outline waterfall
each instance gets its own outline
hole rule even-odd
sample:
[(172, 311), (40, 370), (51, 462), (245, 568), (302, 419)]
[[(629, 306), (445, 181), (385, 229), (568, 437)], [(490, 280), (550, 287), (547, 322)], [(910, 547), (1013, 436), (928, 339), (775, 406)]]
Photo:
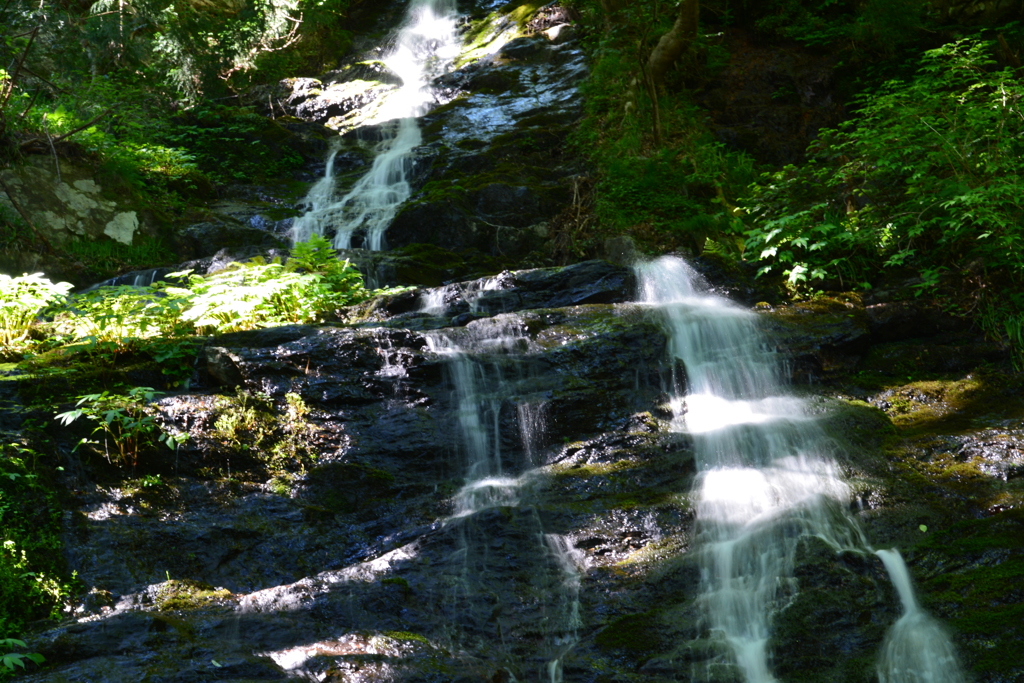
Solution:
[[(501, 628), (500, 613), (515, 606), (501, 604), (498, 597), (506, 588), (508, 565), (526, 568), (520, 579), (539, 600), (530, 607), (533, 632), (543, 634), (543, 640), (526, 659), (543, 661), (545, 666), (534, 674), (553, 683), (562, 682), (562, 658), (578, 641), (580, 572), (584, 556), (562, 535), (547, 533), (536, 509), (529, 505), (539, 472), (534, 456), (543, 440), (544, 410), (538, 375), (530, 370), (531, 343), (519, 326), (498, 319), (455, 330), (441, 330), (427, 335), (429, 349), (446, 359), (459, 436), (465, 483), (455, 496), (454, 513), (448, 524), (456, 525), (460, 539), (459, 558), (460, 574), (453, 602), (463, 606), (458, 615), (465, 638), (475, 636), (469, 631), (486, 632), (491, 621), (497, 624), (496, 632), (487, 636), (500, 641), (506, 663), (516, 669), (526, 663), (511, 653), (517, 646)], [(495, 536), (491, 533), (496, 522), (504, 525), (502, 535), (515, 539), (514, 547), (502, 552), (494, 552)], [(503, 425), (513, 412), (517, 433), (511, 441)]]
[(909, 572), (899, 552), (893, 549), (875, 551), (885, 566), (900, 597), (904, 612), (887, 634), (880, 655), (877, 668), (880, 683), (959, 683), (964, 680), (951, 642), (936, 620), (919, 607), (914, 594)]
[(390, 94), (371, 123), (380, 124), (380, 135), (371, 169), (345, 194), (339, 197), (335, 187), (334, 166), (337, 149), (331, 152), (324, 177), (313, 186), (301, 204), (306, 213), (294, 220), (291, 234), (293, 242), (307, 241), (313, 234), (322, 235), (334, 230), (334, 248), (350, 249), (357, 234), (362, 237), (362, 246), (371, 250), (381, 250), (384, 246), (384, 233), (392, 221), (399, 207), (411, 194), (409, 176), (413, 162), (412, 153), (422, 140), (417, 118), (425, 113), (432, 100), (430, 80), (444, 72), (457, 55), (459, 46), (455, 29), (455, 13), (453, 0), (413, 0), (404, 24), (395, 35), (394, 44), (383, 59), (385, 66), (401, 79), (401, 87)]
[[(709, 630), (726, 644), (736, 664), (750, 683), (769, 683), (776, 680), (771, 673), (769, 643), (773, 615), (785, 608), (795, 594), (794, 563), (800, 536), (818, 536), (837, 551), (870, 552), (870, 546), (849, 510), (851, 495), (830, 455), (830, 442), (801, 400), (785, 395), (781, 366), (757, 324), (756, 315), (708, 292), (698, 275), (681, 259), (666, 257), (638, 267), (642, 302), (657, 307), (670, 334), (670, 352), (685, 365), (687, 386), (675, 392), (673, 428), (692, 435), (698, 472), (695, 494), (697, 547), (702, 560), (701, 601)], [(878, 551), (904, 603), (904, 614), (888, 633), (879, 661), (880, 683), (952, 683), (962, 681), (949, 640), (916, 603), (905, 564), (895, 551)]]

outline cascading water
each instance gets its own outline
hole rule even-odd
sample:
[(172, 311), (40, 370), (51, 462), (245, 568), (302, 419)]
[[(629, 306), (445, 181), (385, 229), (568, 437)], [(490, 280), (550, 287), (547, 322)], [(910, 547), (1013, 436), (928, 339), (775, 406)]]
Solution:
[(337, 149), (329, 156), (325, 176), (313, 186), (301, 204), (307, 211), (295, 220), (292, 227), (293, 242), (307, 241), (313, 234), (322, 235), (334, 230), (334, 248), (349, 249), (357, 232), (363, 237), (362, 246), (371, 250), (381, 250), (384, 245), (384, 234), (402, 203), (412, 194), (409, 179), (413, 151), (421, 142), (421, 134), (416, 117), (423, 116), (433, 99), (429, 84), (432, 79), (442, 73), (457, 55), (459, 46), (455, 29), (456, 20), (453, 0), (414, 0), (404, 25), (396, 34), (394, 46), (383, 60), (387, 68), (401, 79), (401, 87), (390, 94), (371, 123), (380, 124), (381, 137), (371, 169), (345, 194), (339, 197), (335, 187), (334, 164)]
[(939, 624), (918, 605), (907, 568), (898, 550), (892, 549), (875, 551), (884, 564), (899, 594), (903, 608), (903, 614), (889, 631), (883, 644), (878, 664), (879, 683), (960, 683), (963, 678), (951, 643)]
[[(670, 352), (686, 366), (687, 392), (674, 398), (674, 429), (691, 434), (699, 473), (696, 486), (696, 536), (702, 558), (702, 604), (711, 633), (726, 643), (733, 659), (749, 683), (772, 683), (768, 646), (774, 614), (785, 607), (796, 591), (793, 569), (800, 536), (818, 536), (837, 551), (870, 552), (870, 548), (856, 520), (849, 514), (850, 492), (829, 456), (830, 442), (816, 424), (804, 402), (784, 395), (781, 367), (757, 327), (755, 315), (707, 292), (698, 275), (681, 259), (666, 257), (638, 267), (643, 302), (656, 306), (663, 316), (670, 336)], [(878, 661), (881, 683), (962, 682), (951, 644), (938, 625), (917, 606), (904, 562), (896, 551), (878, 551), (904, 603), (904, 614), (889, 633)]]
[[(462, 328), (458, 337), (443, 331), (427, 336), (430, 350), (447, 358), (464, 461), (465, 483), (455, 497), (455, 513), (448, 523), (457, 526), (461, 546), (458, 552), (461, 571), (453, 601), (461, 606), (459, 615), (464, 638), (484, 636), (500, 641), (504, 657), (513, 665), (511, 634), (503, 632), (501, 616), (505, 610), (524, 609), (531, 612), (534, 632), (544, 634), (543, 643), (530, 656), (544, 660), (546, 666), (532, 675), (555, 683), (562, 681), (562, 658), (578, 641), (581, 554), (563, 536), (546, 533), (537, 510), (523, 503), (530, 498), (536, 472), (533, 456), (544, 434), (544, 402), (537, 397), (537, 376), (528, 370), (530, 342), (516, 327), (499, 324), (480, 331)], [(528, 592), (538, 596), (534, 605), (504, 605), (498, 596), (508, 586), (496, 585), (509, 567), (522, 567), (521, 580), (532, 586)], [(515, 404), (515, 422), (518, 427), (517, 442), (512, 448), (503, 443), (503, 409)], [(505, 527), (498, 538), (493, 533), (493, 525), (499, 520)], [(515, 547), (497, 551), (509, 537)]]

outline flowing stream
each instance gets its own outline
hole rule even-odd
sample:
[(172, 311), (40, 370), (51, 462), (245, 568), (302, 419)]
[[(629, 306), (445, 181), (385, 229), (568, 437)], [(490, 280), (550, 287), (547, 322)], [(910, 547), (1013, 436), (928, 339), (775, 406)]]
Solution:
[[(676, 387), (673, 427), (692, 436), (698, 470), (695, 493), (697, 550), (702, 558), (701, 602), (708, 627), (725, 645), (748, 683), (771, 683), (774, 679), (769, 648), (773, 616), (790, 602), (797, 588), (793, 570), (800, 537), (817, 536), (839, 552), (873, 553), (850, 509), (851, 494), (829, 453), (832, 446), (803, 401), (785, 394), (781, 365), (757, 326), (756, 315), (708, 292), (697, 274), (681, 259), (666, 257), (638, 267), (642, 301), (659, 309), (670, 336), (670, 352), (686, 366), (687, 387)], [(938, 624), (917, 605), (906, 564), (896, 550), (879, 550), (880, 556), (902, 601), (905, 612), (888, 633), (877, 663), (880, 683), (958, 683), (963, 680), (950, 641)]]
[(292, 242), (307, 241), (313, 234), (326, 235), (333, 231), (334, 248), (345, 249), (352, 247), (354, 236), (362, 239), (360, 246), (374, 251), (384, 249), (384, 233), (394, 218), (400, 205), (412, 194), (409, 177), (413, 162), (413, 150), (423, 141), (417, 118), (425, 114), (433, 98), (429, 81), (444, 72), (458, 54), (460, 44), (456, 31), (456, 14), (453, 0), (413, 0), (405, 22), (396, 34), (393, 45), (382, 60), (389, 71), (401, 79), (400, 89), (387, 95), (379, 111), (368, 124), (380, 124), (381, 139), (377, 145), (371, 169), (344, 195), (338, 195), (334, 173), (336, 150), (329, 156), (324, 177), (313, 186), (302, 203), (305, 213), (293, 221)]
[[(536, 509), (529, 504), (538, 478), (533, 456), (543, 441), (544, 403), (538, 391), (540, 378), (530, 367), (531, 344), (518, 327), (499, 323), (433, 333), (427, 337), (430, 350), (446, 358), (461, 442), (459, 446), (465, 483), (455, 497), (454, 515), (447, 522), (457, 527), (460, 543), (458, 563), (461, 569), (453, 599), (458, 607), (462, 642), (481, 637), (498, 642), (504, 658), (518, 669), (530, 665), (514, 652), (525, 637), (503, 630), (503, 613), (516, 610), (530, 614), (531, 630), (544, 636), (526, 659), (545, 662), (531, 677), (555, 683), (562, 682), (562, 658), (576, 643), (580, 624), (579, 601), (581, 554), (561, 535), (547, 533)], [(502, 605), (509, 568), (518, 568), (512, 579), (523, 584), (517, 594), (534, 595), (532, 601)], [(507, 425), (511, 421), (516, 432), (510, 440)], [(494, 536), (496, 526), (502, 527), (500, 537)]]

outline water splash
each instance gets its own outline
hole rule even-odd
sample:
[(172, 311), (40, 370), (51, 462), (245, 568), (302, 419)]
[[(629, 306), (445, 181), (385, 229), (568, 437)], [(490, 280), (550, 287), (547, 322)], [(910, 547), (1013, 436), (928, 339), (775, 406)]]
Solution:
[(380, 110), (370, 123), (380, 124), (381, 138), (376, 147), (372, 168), (344, 195), (339, 197), (335, 187), (334, 168), (337, 148), (329, 155), (325, 176), (313, 186), (302, 203), (305, 213), (294, 221), (291, 235), (293, 242), (307, 241), (313, 234), (322, 235), (334, 230), (333, 244), (336, 249), (352, 248), (354, 236), (360, 235), (364, 249), (377, 250), (384, 248), (384, 234), (402, 203), (412, 194), (409, 178), (413, 162), (413, 151), (423, 141), (416, 117), (424, 115), (433, 99), (429, 81), (445, 71), (459, 53), (454, 0), (414, 0), (404, 25), (396, 34), (393, 47), (383, 59), (384, 65), (401, 79), (401, 88), (388, 96)]
[(900, 553), (895, 549), (875, 551), (885, 566), (900, 597), (903, 608), (903, 614), (887, 633), (879, 657), (877, 668), (880, 683), (961, 683), (964, 678), (949, 638), (938, 622), (919, 607), (914, 593), (908, 569)]
[[(699, 471), (696, 487), (696, 532), (702, 560), (702, 604), (709, 629), (727, 644), (736, 665), (750, 683), (774, 683), (768, 648), (774, 615), (787, 606), (795, 594), (794, 564), (800, 537), (817, 536), (837, 551), (873, 552), (856, 521), (849, 512), (851, 494), (830, 456), (831, 444), (801, 400), (785, 395), (781, 367), (771, 346), (759, 330), (754, 315), (709, 292), (697, 274), (681, 259), (667, 257), (637, 267), (642, 300), (658, 308), (668, 330), (670, 352), (685, 365), (687, 386), (672, 400), (674, 429), (691, 434)], [(949, 640), (916, 604), (905, 565), (895, 551), (878, 551), (902, 597), (905, 612), (886, 638), (879, 664), (880, 683), (958, 683), (962, 681)]]

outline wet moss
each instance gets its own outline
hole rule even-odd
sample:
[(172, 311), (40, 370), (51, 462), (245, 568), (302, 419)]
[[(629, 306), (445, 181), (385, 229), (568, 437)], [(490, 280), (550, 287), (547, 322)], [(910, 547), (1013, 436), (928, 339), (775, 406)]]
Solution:
[(335, 513), (352, 513), (374, 505), (381, 500), (393, 496), (395, 477), (390, 472), (359, 463), (331, 463), (311, 469), (307, 479), (309, 483), (307, 497), (316, 506)]
[(923, 553), (922, 563), (930, 573), (922, 582), (924, 604), (943, 617), (954, 632), (966, 657), (968, 666), (977, 672), (1006, 674), (1021, 671), (1021, 662), (1014, 645), (1024, 640), (1024, 509), (1004, 512), (985, 519), (961, 520), (942, 533), (933, 535), (919, 544), (918, 551)]
[(180, 611), (201, 609), (219, 604), (231, 598), (232, 594), (225, 588), (215, 588), (206, 583), (185, 579), (187, 580), (170, 580), (163, 584), (156, 596), (156, 606), (161, 611)]
[(646, 566), (661, 562), (685, 552), (687, 545), (685, 538), (674, 536), (649, 543), (639, 549), (632, 552), (625, 558), (616, 564), (621, 567), (635, 565)]
[(529, 22), (537, 12), (545, 3), (539, 0), (528, 0), (524, 2), (511, 2), (484, 17), (472, 20), (464, 38), (464, 47), (456, 63), (456, 67), (462, 67), (492, 53), (502, 44), (512, 39), (525, 34)]
[[(847, 553), (838, 554), (820, 539), (809, 537), (801, 541), (798, 551), (795, 575), (799, 583), (798, 591), (786, 607), (775, 616), (774, 633), (769, 645), (774, 661), (774, 671), (781, 680), (822, 683), (837, 681), (868, 683), (875, 680), (874, 662), (880, 645), (889, 626), (898, 616), (891, 589), (877, 560), (870, 554)], [(842, 657), (834, 656), (841, 651)]]
[(401, 577), (389, 577), (381, 580), (381, 584), (384, 586), (392, 586), (398, 588), (406, 595), (412, 594), (412, 590), (408, 581)]
[(386, 631), (381, 635), (396, 640), (406, 642), (411, 642), (424, 644), (429, 646), (431, 644), (429, 640), (421, 634), (405, 631)]
[(48, 407), (75, 400), (79, 396), (90, 393), (97, 393), (124, 385), (166, 387), (166, 382), (159, 365), (147, 356), (130, 353), (115, 354), (91, 353), (79, 349), (66, 347), (31, 357), (17, 366), (23, 374), (17, 377), (22, 398), (30, 405), (44, 405)]
[(632, 654), (657, 652), (664, 647), (662, 634), (663, 630), (656, 612), (652, 611), (639, 614), (628, 615), (614, 620), (598, 633), (595, 638), (595, 644), (604, 651), (624, 651)]
[(628, 460), (619, 460), (611, 463), (577, 464), (569, 465), (557, 465), (553, 467), (552, 474), (557, 477), (585, 477), (604, 476), (640, 467), (639, 463)]

